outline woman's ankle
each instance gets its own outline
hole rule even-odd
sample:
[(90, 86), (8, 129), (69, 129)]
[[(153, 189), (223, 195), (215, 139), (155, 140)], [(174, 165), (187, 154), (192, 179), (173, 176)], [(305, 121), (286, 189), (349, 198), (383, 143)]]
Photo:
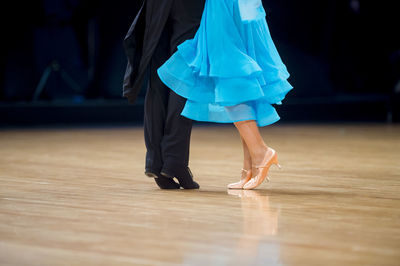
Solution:
[(252, 166), (252, 165), (251, 161), (250, 163), (244, 163), (243, 165), (243, 169), (246, 170), (251, 170)]
[(265, 157), (267, 152), (269, 151), (268, 146), (264, 145), (259, 147), (253, 152), (252, 157), (253, 166), (262, 163), (262, 162)]

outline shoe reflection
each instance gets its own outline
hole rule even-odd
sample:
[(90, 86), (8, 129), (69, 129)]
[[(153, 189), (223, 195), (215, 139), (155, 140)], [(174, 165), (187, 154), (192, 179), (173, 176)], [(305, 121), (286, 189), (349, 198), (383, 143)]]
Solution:
[(252, 190), (228, 190), (228, 194), (241, 198), (243, 218), (244, 220), (243, 226), (244, 224), (244, 235), (258, 236), (263, 237), (261, 236), (276, 235), (278, 232), (278, 218), (279, 210), (270, 206), (269, 196), (265, 195), (258, 191)]
[(268, 261), (269, 265), (280, 265), (279, 260), (279, 244), (272, 239), (268, 239), (269, 236), (274, 236), (278, 234), (279, 208), (275, 208), (271, 207), (269, 196), (254, 190), (228, 190), (228, 194), (240, 198), (241, 202), (243, 221), (243, 233), (237, 245), (236, 259), (251, 261), (255, 264), (259, 264), (256, 262), (264, 262)]

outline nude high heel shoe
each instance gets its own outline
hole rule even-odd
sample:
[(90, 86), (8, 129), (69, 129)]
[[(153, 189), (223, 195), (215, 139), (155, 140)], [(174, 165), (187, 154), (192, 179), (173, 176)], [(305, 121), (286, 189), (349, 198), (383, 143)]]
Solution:
[(269, 182), (268, 173), (270, 166), (274, 164), (278, 166), (279, 170), (281, 167), (278, 162), (277, 155), (276, 151), (271, 148), (267, 148), (269, 149), (265, 155), (264, 160), (262, 164), (258, 166), (252, 166), (257, 169), (258, 169), (258, 174), (254, 177), (249, 180), (243, 187), (244, 190), (253, 189), (260, 185), (266, 178)]
[(227, 186), (229, 190), (230, 189), (242, 189), (245, 184), (251, 179), (252, 175), (252, 171), (250, 170), (242, 169), (242, 176), (240, 181), (235, 183), (230, 184)]

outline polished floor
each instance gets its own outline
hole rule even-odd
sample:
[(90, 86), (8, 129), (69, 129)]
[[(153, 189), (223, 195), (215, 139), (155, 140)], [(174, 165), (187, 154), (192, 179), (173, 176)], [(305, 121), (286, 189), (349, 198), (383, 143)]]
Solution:
[(270, 173), (271, 181), (252, 191), (227, 191), (226, 184), (238, 180), (241, 167), (241, 148), (238, 135), (232, 126), (195, 127), (192, 135), (191, 168), (202, 188), (197, 191), (164, 191), (157, 189), (153, 180), (143, 176), (144, 148), (142, 128), (0, 130), (0, 265), (341, 265), (400, 265), (400, 126), (380, 125), (275, 125), (261, 130), (267, 143), (278, 151), (283, 170), (272, 168)]

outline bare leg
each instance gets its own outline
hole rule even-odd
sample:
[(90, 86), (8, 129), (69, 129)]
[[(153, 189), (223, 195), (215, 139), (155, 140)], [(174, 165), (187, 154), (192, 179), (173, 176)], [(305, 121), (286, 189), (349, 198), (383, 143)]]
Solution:
[(258, 126), (254, 120), (243, 121), (234, 123), (246, 145), (248, 149), (253, 165), (259, 165), (262, 161), (265, 155), (268, 150), (268, 148), (261, 136), (259, 130)]
[(246, 143), (242, 137), (241, 138), (243, 149), (243, 159), (244, 157), (243, 165), (243, 169), (247, 170), (251, 170), (252, 166), (252, 162), (249, 150)]
[(241, 174), (241, 178), (239, 182), (229, 184), (228, 187), (230, 189), (242, 189), (247, 182), (251, 179), (252, 175), (252, 170), (251, 172), (252, 167), (252, 163), (250, 153), (246, 143), (242, 137), (241, 138), (243, 149), (243, 158), (244, 158), (243, 162), (243, 166)]
[(272, 164), (278, 164), (276, 152), (272, 149), (267, 146), (261, 136), (259, 130), (258, 126), (254, 120), (248, 120), (234, 123), (246, 145), (251, 158), (252, 166), (252, 170), (254, 178), (244, 185), (243, 189), (251, 189), (256, 187), (262, 183), (267, 177), (268, 172), (269, 168)]

